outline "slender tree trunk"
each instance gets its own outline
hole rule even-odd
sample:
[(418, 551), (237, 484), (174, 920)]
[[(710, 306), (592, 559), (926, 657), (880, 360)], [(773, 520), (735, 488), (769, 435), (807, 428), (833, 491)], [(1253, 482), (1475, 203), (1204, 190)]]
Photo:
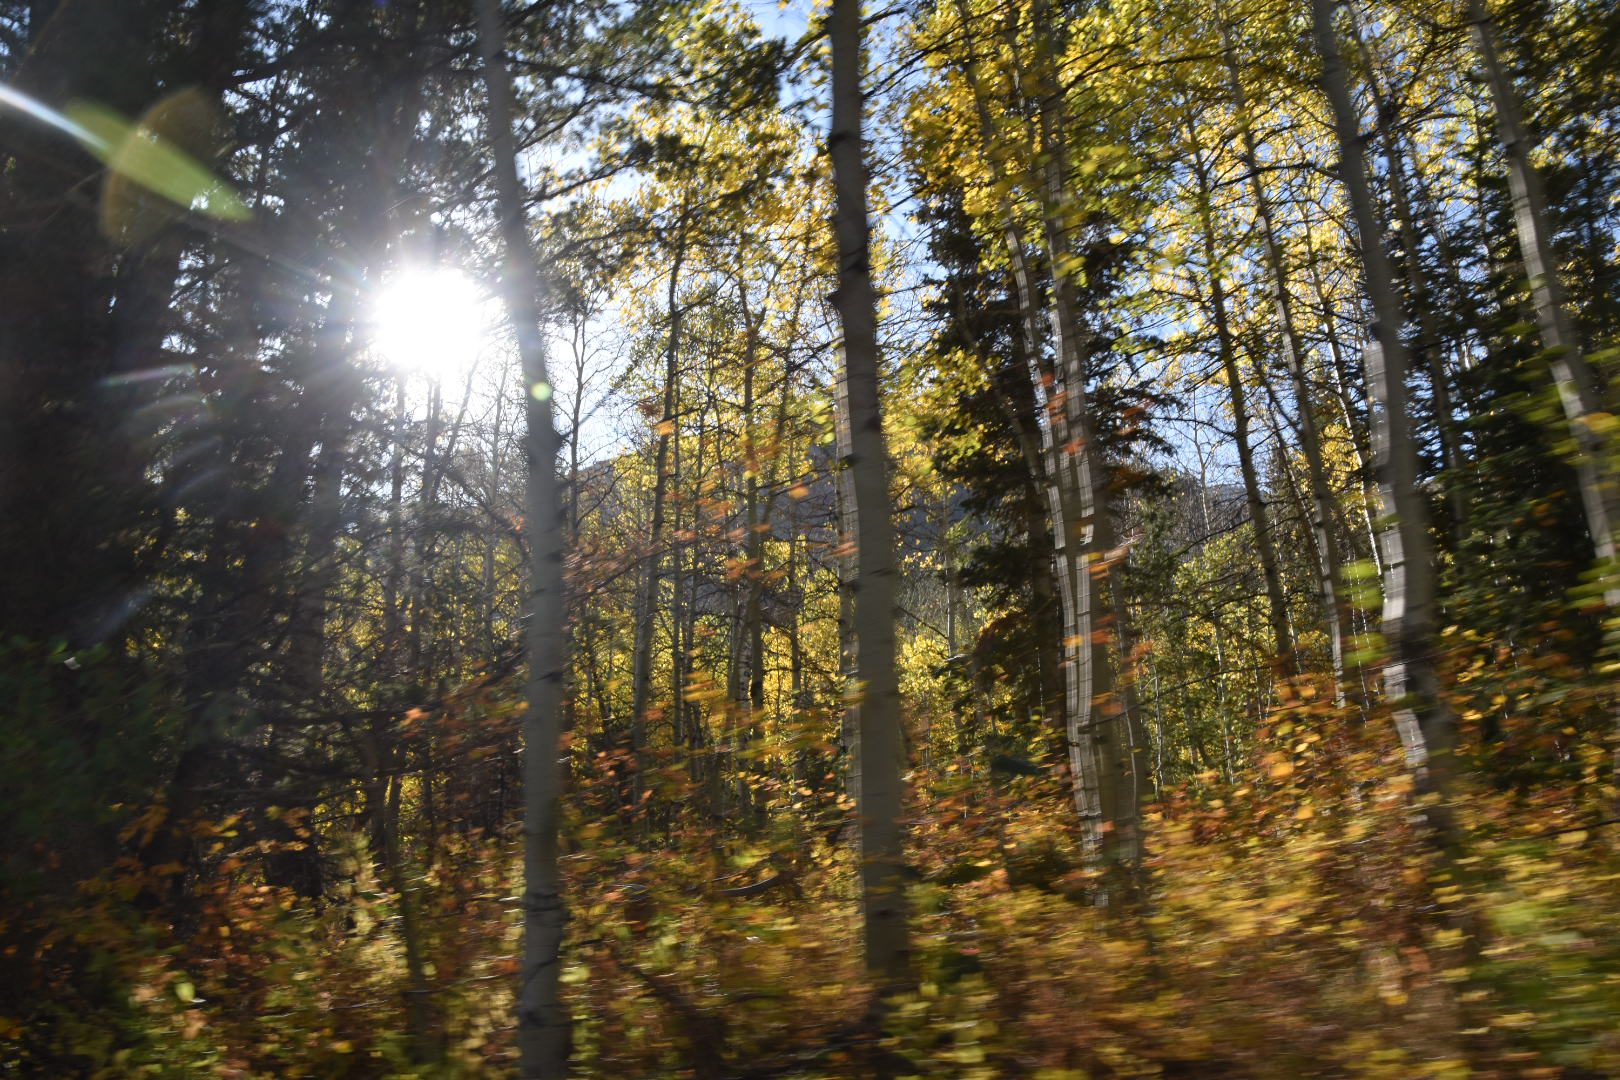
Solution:
[[(343, 518), (343, 483), (349, 471), (353, 414), (366, 389), (353, 361), (360, 335), (362, 314), (362, 282), (354, 278), (353, 265), (368, 267), (375, 275), (396, 209), (397, 175), (416, 138), (423, 93), (419, 57), (409, 49), (370, 57), (383, 77), (373, 84), (380, 94), (379, 113), (384, 119), (376, 133), (377, 146), (368, 162), (374, 175), (350, 207), (348, 272), (333, 275), (337, 283), (317, 342), (326, 406), (321, 428), (321, 448), (314, 467), (304, 568), (290, 626), (289, 680), (309, 704), (318, 704), (324, 693), (323, 671), (329, 592), (338, 575), (338, 544)], [(401, 26), (415, 27), (419, 14), (414, 4), (403, 4), (396, 13)]]
[(409, 571), (411, 616), (408, 634), (407, 684), (414, 695), (422, 695), (431, 680), (424, 669), (427, 663), (425, 650), (432, 642), (431, 628), (433, 594), (429, 576), (434, 555), (431, 520), (437, 482), (438, 443), (442, 435), (443, 394), (440, 382), (435, 379), (430, 388), (427, 417), (422, 448), (422, 462), (417, 499), (416, 523), (413, 532), (414, 557)]
[(1375, 527), (1370, 507), (1371, 449), (1364, 439), (1351, 395), (1351, 378), (1348, 361), (1338, 334), (1334, 306), (1316, 262), (1316, 253), (1310, 244), (1310, 235), (1308, 229), (1304, 235), (1307, 246), (1306, 265), (1320, 309), (1324, 335), (1329, 355), (1328, 374), (1344, 425), (1362, 497), (1362, 512), (1358, 514), (1360, 531), (1365, 533), (1369, 554), (1382, 578), (1382, 556), (1378, 549)]
[[(765, 691), (764, 625), (762, 596), (764, 581), (764, 542), (769, 529), (768, 512), (761, 508), (759, 485), (761, 465), (753, 423), (758, 362), (758, 327), (749, 308), (745, 292), (739, 290), (745, 326), (743, 441), (745, 484), (744, 504), (746, 535), (744, 550), (746, 566), (744, 577), (745, 595), (743, 630), (746, 635), (747, 677), (750, 734), (763, 710)], [(784, 383), (783, 396), (784, 413), (779, 415), (779, 423), (784, 420), (787, 391)]]
[[(404, 571), (403, 502), (407, 422), (406, 413), (407, 402), (403, 377), (396, 380), (393, 424), (394, 430), (394, 443), (390, 468), (390, 482), (387, 518), (388, 544), (387, 564), (383, 585), (383, 651), (385, 659), (385, 678), (391, 682), (400, 679), (400, 651), (404, 630), (404, 617), (401, 600)], [(490, 582), (486, 594), (493, 590)]]
[[(1225, 646), (1225, 626), (1219, 603), (1212, 606), (1208, 614), (1212, 629), (1215, 649), (1215, 669), (1212, 681), (1215, 695), (1215, 710), (1221, 726), (1222, 742), (1222, 774), (1229, 784), (1234, 778), (1232, 758), (1231, 722), (1227, 709), (1228, 699), (1226, 689), (1227, 656)], [(1202, 534), (1198, 546), (1201, 553), (1207, 550), (1208, 541), (1212, 538), (1213, 516), (1209, 498), (1210, 485), (1209, 476), (1211, 454), (1207, 454), (1196, 427), (1192, 435), (1193, 448), (1198, 465), (1198, 487)], [(1210, 760), (1204, 750), (1201, 737), (1194, 745), (1206, 765)], [(1189, 733), (1196, 730), (1189, 724)]]
[(959, 632), (958, 611), (962, 601), (962, 594), (955, 541), (950, 534), (952, 523), (951, 497), (948, 492), (941, 508), (942, 525), (939, 544), (943, 565), (943, 573), (946, 598), (946, 623), (945, 634), (947, 659), (954, 661), (959, 654)]
[[(1017, 67), (1018, 31), (1015, 12), (1009, 12), (1004, 31), (1015, 66), (1013, 81), (1021, 98), (1038, 101), (1039, 170), (1030, 183), (1040, 208), (1048, 263), (1054, 269), (1050, 321), (1056, 356), (1051, 374), (1041, 370), (1032, 288), (1023, 261), (1024, 246), (1008, 201), (1003, 201), (1008, 249), (1020, 295), (1023, 330), (1038, 405), (1048, 416), (1042, 430), (1060, 599), (1063, 612), (1064, 725), (1076, 806), (1092, 858), (1131, 857), (1136, 849), (1136, 803), (1121, 794), (1135, 789), (1134, 762), (1121, 752), (1120, 718), (1129, 714), (1117, 698), (1109, 632), (1100, 628), (1099, 611), (1105, 611), (1111, 521), (1085, 389), (1086, 371), (1076, 292), (1065, 267), (1072, 257), (1065, 219), (1068, 199), (1061, 102), (1049, 43), (1038, 37), (1039, 84), (1033, 96), (1023, 90), (1025, 73)], [(986, 100), (970, 63), (968, 70), (986, 149), (993, 154), (1000, 142), (991, 128)], [(1039, 34), (1050, 34), (1044, 4), (1033, 12)], [(1045, 391), (1049, 377), (1055, 390), (1049, 399)], [(972, 18), (960, 4), (965, 28)]]
[(1523, 119), (1519, 97), (1497, 51), (1493, 20), (1483, 0), (1467, 0), (1467, 13), (1496, 116), (1498, 134), (1508, 170), (1509, 187), (1522, 260), (1528, 277), (1543, 343), (1578, 453), (1576, 463), (1587, 524), (1597, 560), (1604, 566), (1607, 600), (1611, 610), (1620, 610), (1620, 583), (1615, 576), (1616, 528), (1620, 526), (1620, 487), (1616, 483), (1614, 449), (1606, 430), (1613, 423), (1604, 406), (1597, 378), (1583, 353), (1559, 271), (1544, 186), (1530, 156), (1532, 147)]
[[(336, 575), (335, 558), (343, 517), (342, 485), (347, 469), (353, 413), (362, 388), (350, 359), (359, 299), (352, 287), (342, 287), (332, 300), (320, 336), (319, 352), (327, 368), (336, 373), (327, 391), (329, 396), (320, 434), (321, 448), (314, 464), (305, 556), (290, 631), (288, 675), (292, 690), (304, 704), (317, 707), (323, 695), (323, 665), (328, 594)], [(380, 231), (380, 221), (368, 221), (370, 236)]]
[[(1039, 521), (1038, 508), (1027, 516), (1032, 552), (1032, 589), (1035, 618), (1060, 607), (1062, 628), (1056, 640), (1043, 633), (1040, 661), (1043, 685), (1043, 712), (1054, 733), (1061, 732), (1068, 751), (1076, 807), (1083, 818), (1089, 813), (1096, 784), (1092, 768), (1082, 769), (1091, 755), (1075, 755), (1068, 711), (1070, 682), (1085, 676), (1083, 668), (1067, 661), (1060, 643), (1073, 637), (1072, 592), (1063, 584), (1071, 575), (1072, 550), (1064, 544), (1064, 538), (1079, 531), (1080, 525), (1065, 515), (1076, 511), (1077, 500), (1066, 497), (1058, 485), (1063, 474), (1051, 423), (1041, 423), (1040, 416), (1050, 417), (1042, 359), (1044, 341), (1040, 321), (1040, 302), (1027, 258), (1028, 249), (1011, 196), (1002, 193), (998, 209), (1003, 222), (1003, 238), (1014, 283), (1023, 356), (1029, 373), (1031, 417), (1039, 439), (1026, 432), (1019, 398), (1009, 394), (1011, 418), (1033, 483), (1045, 493), (1051, 522)], [(1000, 151), (1004, 141), (997, 131), (971, 50), (962, 68), (974, 101), (981, 143), (993, 169), (1008, 170), (1012, 165)], [(966, 0), (957, 0), (956, 8), (965, 34), (974, 23)], [(1036, 539), (1044, 532), (1052, 538), (1043, 544)]]
[[(855, 599), (859, 566), (856, 554), (859, 515), (857, 511), (851, 471), (841, 466), (834, 475), (835, 531), (838, 538), (835, 561), (839, 579), (839, 633), (841, 682), (847, 687), (858, 679), (859, 663), (857, 652)], [(853, 698), (845, 710), (841, 725), (841, 743), (845, 760), (844, 784), (846, 796), (859, 801), (863, 755), (861, 751), (860, 701)], [(839, 463), (846, 463), (853, 457), (852, 440), (846, 374), (840, 370), (836, 379), (836, 448)]]
[[(681, 488), (683, 475), (681, 439), (678, 430), (671, 438), (669, 476), (667, 498), (671, 506), (672, 518), (670, 563), (669, 642), (669, 676), (670, 694), (667, 718), (670, 724), (672, 744), (682, 739), (686, 684), (685, 663), (689, 646), (687, 639), (689, 605), (686, 598), (687, 577), (686, 564), (687, 546), (683, 541), (687, 525), (683, 518), (687, 503)], [(638, 805), (645, 796), (645, 776), (650, 758), (646, 745), (649, 738), (644, 724), (641, 734), (643, 740), (638, 743), (636, 768)], [(697, 444), (701, 451), (704, 412), (701, 406), (697, 410)], [(678, 386), (673, 406), (677, 412), (682, 407)], [(733, 741), (728, 737), (727, 751), (734, 753)], [(697, 535), (697, 525), (694, 521), (691, 535)]]
[(1057, 452), (1060, 496), (1069, 504), (1062, 513), (1067, 574), (1061, 576), (1070, 597), (1064, 643), (1071, 675), (1066, 706), (1072, 766), (1078, 775), (1089, 773), (1093, 780), (1082, 815), (1087, 817), (1093, 851), (1106, 861), (1133, 862), (1138, 850), (1136, 764), (1124, 726), (1129, 712), (1121, 699), (1111, 646), (1117, 645), (1118, 626), (1105, 630), (1115, 558), (1112, 513), (1104, 464), (1086, 393), (1087, 365), (1074, 282), (1061, 268), (1073, 258), (1065, 220), (1068, 192), (1059, 102), (1051, 92), (1042, 101), (1043, 173), (1042, 207), (1049, 262), (1055, 269), (1052, 290), (1052, 326), (1061, 380), (1052, 407), (1053, 444)]
[(1330, 636), (1330, 652), (1336, 686), (1341, 694), (1345, 676), (1344, 652), (1349, 638), (1348, 610), (1338, 597), (1341, 559), (1336, 533), (1333, 495), (1328, 482), (1316, 412), (1305, 369), (1306, 350), (1299, 331), (1288, 283), (1287, 263), (1270, 200), (1264, 186), (1250, 113), (1228, 24), (1223, 24), (1224, 47), (1229, 87), (1239, 129), (1244, 167), (1248, 172), (1279, 321), (1284, 362), (1290, 377), (1298, 416), (1301, 451), (1305, 457), (1310, 498), (1310, 520), (1316, 547), (1319, 597)]
[(370, 775), (364, 791), (375, 858), (379, 861), (387, 885), (395, 894), (399, 907), (400, 942), (404, 947), (407, 983), (403, 993), (410, 1058), (414, 1064), (428, 1064), (440, 1061), (444, 1055), (433, 1008), (433, 988), (427, 975), (421, 908), (418, 896), (407, 874), (400, 840), (398, 807), (400, 778), (397, 774), (402, 751), (375, 722), (357, 736), (358, 749)]
[[(485, 489), (486, 514), (496, 515), (500, 489), (499, 482), (503, 467), (504, 418), (507, 394), (507, 377), (503, 366), (495, 396), (488, 479)], [(482, 580), (483, 626), (485, 655), (494, 655), (496, 648), (494, 625), (497, 606), (495, 586), (497, 557), (502, 538), (499, 530), (489, 529), (482, 555)]]
[[(1342, 63), (1332, 0), (1313, 0), (1314, 35), (1322, 64), (1322, 81), (1332, 108), (1339, 146), (1341, 175), (1355, 221), (1373, 316), (1367, 359), (1376, 453), (1375, 471), (1385, 523), (1381, 534), (1385, 577), (1383, 627), (1391, 654), (1385, 672), (1385, 691), (1392, 705), (1402, 741), (1422, 792), (1444, 797), (1450, 787), (1456, 738), (1456, 721), (1440, 697), (1440, 686), (1431, 658), (1436, 628), (1434, 564), (1425, 503), (1417, 482), (1417, 454), (1410, 433), (1405, 382), (1408, 358), (1402, 334), (1403, 317), (1361, 153), (1358, 120)], [(1430, 806), (1426, 814), (1442, 845), (1452, 840), (1448, 814), (1443, 806)]]
[(1035, 628), (1037, 644), (1038, 696), (1031, 706), (1038, 709), (1044, 721), (1043, 730), (1059, 761), (1067, 758), (1065, 671), (1061, 641), (1065, 616), (1060, 593), (1058, 550), (1055, 545), (1063, 527), (1061, 520), (1049, 512), (1060, 503), (1048, 479), (1047, 461), (1052, 457), (1050, 428), (1040, 423), (1035, 393), (1041, 376), (1036, 363), (1025, 359), (1024, 350), (1015, 343), (1013, 361), (993, 377), (1010, 425), (1014, 428), (1025, 465), (1024, 494), (1020, 502), (1029, 549), (1030, 618)]
[(794, 733), (796, 738), (802, 722), (802, 713), (809, 703), (805, 675), (805, 662), (801, 632), (800, 613), (803, 606), (798, 597), (799, 586), (797, 552), (799, 525), (797, 511), (789, 510), (785, 590), (789, 601), (789, 624), (788, 629), (790, 709), (794, 719)]
[(1389, 169), (1389, 187), (1410, 301), (1418, 322), (1416, 350), (1428, 372), (1444, 471), (1443, 483), (1451, 513), (1454, 547), (1459, 550), (1469, 531), (1468, 508), (1463, 489), (1458, 485), (1464, 461), (1439, 320), (1421, 265), (1422, 239), (1412, 207), (1406, 157), (1398, 134), (1396, 108), (1379, 80), (1380, 60), (1376, 47), (1364, 34), (1355, 1), (1347, 2), (1356, 43), (1369, 72), (1369, 82)]
[(527, 426), (528, 484), (525, 525), (530, 532), (531, 602), (526, 639), (529, 666), (524, 734), (525, 840), (524, 951), (518, 996), (520, 1069), (523, 1080), (549, 1080), (566, 1076), (570, 1046), (570, 1020), (559, 992), (564, 915), (558, 857), (561, 695), (565, 671), (562, 525), (556, 469), (559, 442), (552, 418), (552, 385), (547, 372), (539, 300), (542, 278), (526, 225), (527, 199), (517, 174), (510, 77), (503, 58), (504, 29), (498, 0), (479, 0), (479, 43), (488, 95), (488, 130), (492, 149), (503, 250), (502, 281), (505, 304), (517, 338), (523, 368)]
[(1198, 211), (1210, 291), (1211, 316), (1215, 327), (1219, 357), (1227, 384), (1234, 423), (1234, 440), (1267, 601), (1267, 610), (1274, 647), (1274, 662), (1283, 678), (1291, 677), (1297, 670), (1294, 646), (1273, 537), (1272, 525), (1254, 458), (1249, 431), (1250, 416), (1245, 387), (1237, 360), (1237, 344), (1230, 325), (1223, 273), (1223, 263), (1217, 247), (1211, 202), (1212, 182), (1190, 119), (1188, 125), (1191, 168), (1198, 185)]
[(567, 439), (568, 479), (567, 484), (567, 500), (568, 540), (571, 545), (578, 542), (582, 511), (580, 430), (583, 422), (589, 350), (584, 336), (589, 315), (581, 314), (576, 325), (573, 351), (575, 392), (570, 403), (569, 432)]
[[(672, 441), (676, 436), (678, 394), (680, 330), (679, 280), (685, 253), (685, 211), (679, 222), (667, 293), (669, 327), (666, 347), (662, 415), (657, 428), (654, 458), (654, 483), (648, 553), (637, 604), (632, 659), (631, 742), (633, 758), (632, 806), (639, 804), (642, 791), (646, 737), (646, 717), (650, 700), (653, 637), (662, 566), (662, 547)], [(677, 700), (681, 689), (677, 684), (672, 690)]]
[(904, 753), (896, 662), (895, 619), (895, 553), (879, 383), (876, 294), (871, 275), (866, 159), (863, 145), (862, 34), (860, 0), (833, 0), (827, 26), (832, 58), (832, 121), (829, 139), (836, 193), (835, 229), (839, 248), (839, 284), (833, 298), (841, 320), (852, 451), (846, 464), (851, 473), (858, 512), (858, 570), (855, 611), (859, 674), (863, 689), (859, 718), (862, 765), (859, 801), (866, 970), (885, 987), (902, 986), (909, 978), (910, 948), (904, 889), (901, 817)]

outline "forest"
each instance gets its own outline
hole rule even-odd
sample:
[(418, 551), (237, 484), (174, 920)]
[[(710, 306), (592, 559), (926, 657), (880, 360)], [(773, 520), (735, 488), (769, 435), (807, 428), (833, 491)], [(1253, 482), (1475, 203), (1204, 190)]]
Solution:
[(0, 1074), (23, 1077), (1022, 1078), (1620, 1078), (1620, 6), (1606, 0), (552, 0), (0, 0)]

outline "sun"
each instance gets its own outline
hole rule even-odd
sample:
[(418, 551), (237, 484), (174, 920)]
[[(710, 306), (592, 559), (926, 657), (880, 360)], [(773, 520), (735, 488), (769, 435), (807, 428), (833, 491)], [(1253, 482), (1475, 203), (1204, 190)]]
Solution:
[(373, 301), (371, 342), (381, 360), (402, 371), (441, 380), (467, 373), (490, 342), (495, 324), (493, 302), (468, 275), (450, 268), (402, 269), (386, 278)]

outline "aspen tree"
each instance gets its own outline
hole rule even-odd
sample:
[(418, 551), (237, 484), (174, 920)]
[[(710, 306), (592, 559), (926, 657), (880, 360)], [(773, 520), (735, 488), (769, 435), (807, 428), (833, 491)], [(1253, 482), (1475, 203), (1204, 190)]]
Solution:
[(833, 0), (827, 24), (832, 66), (832, 120), (828, 143), (835, 185), (839, 283), (833, 297), (841, 323), (850, 433), (849, 468), (857, 511), (858, 572), (855, 583), (854, 617), (859, 679), (863, 689), (859, 710), (861, 873), (866, 968), (873, 977), (889, 988), (903, 984), (909, 976), (910, 948), (904, 889), (901, 816), (904, 756), (896, 662), (895, 609), (896, 564), (879, 380), (876, 294), (872, 280), (865, 149), (862, 139), (864, 96), (862, 85), (863, 32), (859, 0)]
[(530, 539), (530, 597), (526, 637), (528, 669), (524, 723), (524, 941), (517, 1008), (521, 1073), (525, 1080), (553, 1080), (567, 1075), (571, 1023), (560, 993), (561, 953), (565, 915), (558, 858), (558, 831), (562, 777), (559, 762), (564, 677), (563, 520), (555, 466), (560, 444), (553, 422), (552, 391), (542, 334), (539, 294), (544, 279), (525, 224), (527, 200), (517, 173), (511, 81), (503, 54), (504, 26), (498, 0), (479, 0), (479, 44), (488, 99), (487, 121), (500, 222), (502, 298), (518, 344), (524, 379), (527, 469), (526, 521)]
[(1242, 162), (1247, 172), (1278, 317), (1284, 361), (1293, 389), (1301, 450), (1306, 462), (1310, 518), (1317, 558), (1317, 582), (1324, 619), (1330, 633), (1330, 652), (1336, 686), (1342, 690), (1345, 676), (1345, 649), (1350, 636), (1348, 610), (1339, 597), (1342, 558), (1336, 533), (1333, 495), (1328, 483), (1319, 424), (1306, 373), (1306, 353), (1288, 283), (1288, 267), (1272, 205), (1263, 180), (1248, 99), (1244, 89), (1230, 24), (1222, 21), (1223, 49), (1229, 92), (1239, 132)]
[(1620, 487), (1616, 480), (1612, 430), (1614, 421), (1604, 406), (1597, 379), (1583, 351), (1559, 270), (1546, 194), (1541, 178), (1530, 157), (1531, 147), (1519, 98), (1497, 49), (1493, 19), (1484, 0), (1467, 0), (1466, 13), (1492, 102), (1499, 140), (1506, 163), (1516, 232), (1545, 351), (1577, 451), (1576, 465), (1588, 530), (1595, 553), (1605, 575), (1608, 607), (1620, 611), (1620, 582), (1615, 581), (1616, 528), (1620, 526)]
[[(1404, 321), (1360, 146), (1358, 117), (1352, 100), (1334, 24), (1335, 0), (1312, 0), (1313, 26), (1324, 86), (1331, 106), (1340, 157), (1340, 177), (1351, 206), (1373, 315), (1367, 351), (1368, 383), (1373, 415), (1374, 473), (1381, 503), (1384, 588), (1383, 630), (1391, 653), (1385, 669), (1385, 685), (1406, 754), (1423, 794), (1441, 798), (1450, 786), (1456, 740), (1456, 720), (1442, 700), (1431, 655), (1436, 632), (1434, 563), (1427, 511), (1417, 477), (1417, 456), (1408, 416), (1406, 378), (1409, 358), (1403, 336)], [(1445, 809), (1431, 806), (1428, 817), (1443, 843), (1449, 840)]]

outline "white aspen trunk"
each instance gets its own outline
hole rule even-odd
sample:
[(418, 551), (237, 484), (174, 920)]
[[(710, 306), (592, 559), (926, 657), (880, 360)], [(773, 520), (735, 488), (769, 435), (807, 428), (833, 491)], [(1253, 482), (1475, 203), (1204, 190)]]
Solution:
[[(1039, 194), (1048, 257), (1053, 270), (1051, 321), (1060, 382), (1051, 414), (1057, 469), (1066, 571), (1060, 576), (1066, 595), (1067, 722), (1072, 770), (1087, 781), (1075, 790), (1094, 856), (1104, 862), (1132, 864), (1139, 853), (1140, 777), (1147, 771), (1143, 741), (1135, 736), (1136, 714), (1119, 692), (1111, 649), (1120, 628), (1101, 629), (1102, 615), (1109, 612), (1109, 560), (1114, 557), (1113, 525), (1105, 471), (1086, 393), (1087, 360), (1071, 269), (1072, 247), (1066, 224), (1067, 168), (1063, 112), (1053, 54), (1043, 36), (1037, 37), (1042, 85), (1039, 114), (1041, 178)], [(1032, 9), (1040, 36), (1051, 32), (1044, 3)]]
[[(1042, 208), (1045, 241), (1055, 282), (1051, 323), (1057, 355), (1057, 371), (1044, 371), (1035, 290), (1025, 259), (1025, 245), (1011, 201), (1005, 194), (1001, 200), (1005, 241), (1018, 295), (1020, 321), (1035, 402), (1041, 441), (1038, 481), (1047, 493), (1063, 628), (1060, 647), (1064, 689), (1063, 724), (1074, 799), (1089, 859), (1102, 859), (1120, 834), (1112, 815), (1117, 803), (1101, 743), (1108, 735), (1093, 713), (1099, 699), (1112, 708), (1112, 666), (1106, 633), (1097, 633), (1090, 562), (1107, 507), (1098, 507), (1092, 465), (1095, 441), (1086, 437), (1091, 427), (1086, 411), (1083, 356), (1080, 352), (1072, 286), (1057, 270), (1068, 242), (1060, 221), (1065, 177), (1052, 146), (1059, 125), (1053, 93), (1042, 94), (1040, 128), (1047, 169), (1030, 180)], [(974, 64), (965, 65), (986, 152), (993, 155), (1000, 144)], [(965, 30), (973, 20), (966, 3), (959, 0), (958, 11)], [(1008, 22), (1009, 45), (1016, 49), (1016, 28)], [(1057, 392), (1054, 400), (1046, 391), (1049, 376)], [(1010, 168), (1011, 162), (996, 161), (997, 167)]]
[[(1385, 688), (1406, 753), (1422, 792), (1444, 794), (1449, 786), (1456, 735), (1455, 719), (1440, 697), (1439, 684), (1430, 657), (1436, 629), (1434, 564), (1425, 503), (1417, 484), (1417, 454), (1410, 433), (1405, 378), (1409, 360), (1402, 333), (1403, 317), (1361, 153), (1358, 118), (1348, 86), (1333, 20), (1334, 0), (1312, 0), (1314, 34), (1322, 65), (1322, 81), (1332, 108), (1341, 159), (1341, 176), (1355, 221), (1373, 313), (1367, 356), (1369, 388), (1372, 400), (1375, 472), (1381, 504), (1384, 583), (1383, 629), (1391, 652), (1385, 671)], [(1450, 829), (1444, 807), (1430, 806), (1426, 816), (1443, 844)]]
[(1369, 81), (1389, 168), (1389, 188), (1399, 244), (1405, 253), (1405, 277), (1418, 324), (1417, 351), (1428, 371), (1444, 470), (1447, 474), (1446, 492), (1452, 518), (1453, 536), (1459, 550), (1468, 533), (1468, 507), (1462, 489), (1450, 481), (1459, 475), (1464, 459), (1437, 315), (1420, 264), (1421, 239), (1410, 199), (1406, 158), (1395, 125), (1396, 109), (1379, 78), (1380, 58), (1375, 45), (1363, 32), (1361, 16), (1353, 2), (1347, 4), (1357, 45), (1369, 74)]
[(517, 340), (523, 369), (527, 426), (527, 467), (526, 528), (530, 532), (531, 598), (526, 638), (529, 665), (524, 722), (524, 945), (517, 1004), (521, 1076), (526, 1080), (552, 1080), (567, 1076), (571, 1025), (561, 994), (561, 953), (565, 916), (558, 856), (558, 829), (562, 773), (559, 763), (562, 710), (561, 695), (565, 677), (562, 513), (556, 469), (559, 441), (552, 417), (552, 385), (547, 371), (539, 301), (542, 277), (526, 228), (526, 197), (517, 173), (515, 141), (512, 130), (513, 94), (503, 54), (504, 30), (498, 0), (478, 0), (479, 44), (488, 96), (488, 135), (492, 150), (503, 251), (501, 278), (503, 297)]
[(860, 0), (833, 0), (827, 26), (832, 62), (832, 123), (828, 142), (836, 190), (835, 228), (839, 247), (839, 285), (833, 296), (840, 317), (849, 408), (851, 452), (848, 462), (858, 514), (858, 570), (855, 611), (859, 674), (864, 687), (859, 716), (861, 767), (859, 801), (866, 970), (885, 987), (901, 986), (909, 979), (910, 948), (904, 889), (901, 818), (904, 753), (896, 663), (895, 618), (895, 554), (879, 383), (876, 295), (871, 276), (866, 160), (863, 145), (862, 34)]
[[(1041, 359), (1044, 340), (1040, 328), (1038, 295), (1026, 259), (1027, 246), (1010, 196), (1001, 194), (998, 209), (1004, 223), (1003, 237), (1015, 286), (1020, 325), (1040, 440), (1040, 447), (1021, 446), (1034, 483), (1046, 494), (1052, 541), (1052, 572), (1044, 576), (1057, 579), (1064, 640), (1076, 636), (1073, 591), (1066, 583), (1072, 561), (1064, 539), (1080, 527), (1064, 515), (1078, 504), (1064, 497), (1057, 484), (1061, 473), (1048, 410), (1045, 374)], [(1100, 820), (1094, 753), (1076, 753), (1069, 716), (1070, 684), (1086, 672), (1060, 651), (1055, 666), (1064, 672), (1064, 691), (1060, 702), (1055, 690), (1050, 697), (1057, 715), (1044, 718), (1062, 724), (1064, 740), (1068, 747), (1074, 801), (1082, 821)], [(1009, 170), (1013, 164), (997, 152), (1001, 145), (974, 62), (970, 59), (962, 67), (974, 100), (982, 145), (995, 170)], [(965, 33), (973, 20), (966, 0), (957, 0), (957, 10)], [(1034, 591), (1037, 604), (1050, 597), (1050, 584), (1043, 590), (1037, 580)]]
[(1615, 581), (1613, 562), (1616, 551), (1615, 527), (1620, 526), (1620, 490), (1616, 484), (1614, 450), (1602, 427), (1609, 420), (1595, 375), (1581, 349), (1558, 268), (1545, 192), (1539, 174), (1530, 159), (1531, 145), (1524, 125), (1519, 98), (1496, 50), (1493, 19), (1483, 0), (1467, 0), (1467, 13), (1496, 115), (1498, 133), (1508, 168), (1509, 187), (1522, 259), (1529, 281), (1543, 343), (1578, 453), (1576, 464), (1587, 523), (1596, 556), (1605, 573), (1607, 601), (1611, 609), (1620, 609), (1620, 582)]

